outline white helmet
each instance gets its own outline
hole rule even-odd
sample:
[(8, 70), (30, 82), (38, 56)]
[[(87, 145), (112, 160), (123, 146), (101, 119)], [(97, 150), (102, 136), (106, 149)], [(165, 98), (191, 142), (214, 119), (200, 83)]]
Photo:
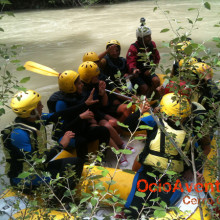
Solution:
[(138, 37), (142, 38), (151, 34), (151, 29), (149, 27), (143, 26), (141, 26), (137, 28), (136, 32), (136, 36), (138, 39)]

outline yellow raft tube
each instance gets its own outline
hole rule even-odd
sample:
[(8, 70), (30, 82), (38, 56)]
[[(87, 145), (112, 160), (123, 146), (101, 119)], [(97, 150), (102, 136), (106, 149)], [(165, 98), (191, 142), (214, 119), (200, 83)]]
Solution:
[[(80, 190), (86, 193), (90, 192), (93, 185), (99, 182), (103, 182), (103, 186), (105, 187), (105, 191), (110, 191), (113, 195), (120, 196), (120, 198), (126, 200), (131, 190), (134, 174), (129, 173), (119, 169), (110, 168), (106, 168), (107, 172), (106, 176), (92, 181), (85, 178), (85, 180), (81, 186), (80, 185)], [(180, 210), (179, 214), (174, 213), (173, 211), (167, 212), (166, 217), (160, 219), (187, 219), (196, 220), (201, 219), (198, 204), (192, 204), (189, 202), (197, 200), (195, 194), (191, 193), (187, 195), (183, 193), (182, 197), (176, 205)], [(7, 219), (16, 219), (23, 216), (26, 211), (25, 205), (20, 203), (20, 211), (13, 213), (10, 207), (7, 202), (11, 199), (13, 200), (10, 204), (14, 202), (15, 204), (15, 199), (19, 199), (13, 191), (7, 189), (0, 197), (0, 209), (1, 213), (6, 213), (6, 216), (9, 216), (9, 211), (11, 211), (11, 218)], [(102, 175), (103, 169), (99, 169), (101, 168), (95, 165), (92, 169), (89, 165), (85, 165), (84, 167), (82, 176), (85, 177), (88, 175)], [(53, 219), (63, 219), (65, 218), (70, 219), (67, 213), (58, 211), (53, 211), (48, 214)], [(211, 215), (209, 207), (203, 202), (202, 205), (203, 219), (207, 220), (211, 219)], [(55, 158), (58, 159), (68, 157), (72, 157), (75, 155), (64, 150)], [(206, 181), (210, 181), (211, 175), (210, 169), (205, 169), (204, 173)], [(30, 219), (41, 219), (35, 211), (34, 213), (28, 213), (31, 215)], [(214, 147), (210, 153), (209, 159), (213, 157), (215, 154), (216, 149)], [(108, 183), (114, 175), (114, 184), (110, 185)], [(206, 198), (204, 193), (199, 195), (202, 198)], [(215, 140), (213, 140), (211, 145), (216, 146)], [(185, 196), (188, 196), (187, 201), (183, 201)], [(46, 210), (40, 210), (39, 213), (42, 213)], [(184, 204), (187, 202), (189, 204)]]

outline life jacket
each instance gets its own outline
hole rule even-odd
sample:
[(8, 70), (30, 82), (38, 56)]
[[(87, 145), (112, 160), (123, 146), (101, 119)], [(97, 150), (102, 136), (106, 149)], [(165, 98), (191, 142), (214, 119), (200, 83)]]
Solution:
[(151, 52), (150, 57), (149, 55), (149, 60), (148, 62), (140, 60), (142, 58), (138, 56), (137, 63), (137, 69), (140, 69), (141, 71), (142, 72), (148, 70), (149, 70), (153, 67), (150, 65), (150, 61), (154, 61), (155, 53), (154, 46), (152, 42), (151, 43), (147, 48), (148, 49), (146, 49), (139, 47), (137, 43), (136, 42), (132, 44), (132, 45), (136, 47), (138, 54), (144, 53), (149, 52), (147, 53)]
[(109, 77), (110, 77), (111, 80), (115, 82), (116, 79), (114, 75), (116, 75), (118, 72), (119, 71), (121, 72), (121, 76), (123, 76), (126, 72), (126, 59), (122, 57), (118, 57), (118, 58), (115, 62), (108, 56), (110, 55), (106, 55), (104, 58), (106, 59), (106, 65), (104, 70), (104, 74)]
[[(170, 145), (169, 141), (165, 135), (160, 129), (156, 127), (155, 138), (148, 143), (149, 145), (149, 149), (148, 149), (143, 153), (141, 157), (139, 155), (139, 160), (143, 165), (147, 165), (155, 167), (158, 170), (162, 172), (167, 169), (180, 173), (183, 172), (184, 168), (184, 164), (182, 159), (175, 147), (171, 144)], [(178, 130), (174, 129), (165, 122), (164, 120), (160, 119), (161, 124), (165, 127), (168, 133), (171, 134), (174, 140), (179, 148), (182, 148), (183, 152), (187, 152), (190, 146), (190, 142), (189, 144), (188, 138), (186, 138), (186, 132), (183, 130)]]
[[(22, 123), (19, 123), (19, 122), (7, 127), (3, 130), (1, 132), (1, 138), (3, 147), (3, 151), (5, 155), (6, 161), (5, 172), (8, 176), (10, 178), (15, 178), (21, 173), (28, 170), (31, 166), (29, 164), (25, 162), (24, 158), (31, 159), (32, 154), (35, 152), (42, 155), (43, 157), (43, 154), (47, 148), (47, 137), (45, 127), (41, 125), (40, 126), (39, 130), (36, 128), (32, 126)], [(11, 141), (11, 133), (15, 130), (13, 129), (18, 128), (20, 129), (28, 132), (29, 134), (32, 148), (31, 152), (28, 152), (27, 154), (23, 152), (18, 148), (13, 145)]]

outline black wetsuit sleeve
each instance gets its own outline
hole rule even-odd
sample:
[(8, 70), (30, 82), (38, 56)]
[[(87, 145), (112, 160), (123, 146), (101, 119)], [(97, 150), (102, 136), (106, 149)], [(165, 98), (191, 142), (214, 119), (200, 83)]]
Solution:
[(72, 121), (76, 119), (79, 115), (80, 114), (84, 112), (88, 109), (88, 107), (85, 103), (81, 103), (83, 104), (80, 104), (76, 106), (68, 108), (62, 111), (56, 112), (54, 112), (52, 116), (46, 121), (46, 125), (52, 122), (53, 123), (57, 123), (59, 119), (60, 118), (65, 121), (65, 120), (70, 121)]
[(46, 163), (47, 163), (57, 155), (63, 148), (63, 146), (61, 144), (57, 143), (53, 148), (48, 151), (45, 151), (45, 153), (47, 160), (46, 158)]
[(66, 131), (70, 130), (76, 133), (77, 133), (81, 134), (85, 132), (89, 126), (89, 125), (88, 121), (80, 118), (80, 116), (77, 116), (76, 118), (70, 121), (70, 120), (67, 122), (64, 121), (63, 128)]

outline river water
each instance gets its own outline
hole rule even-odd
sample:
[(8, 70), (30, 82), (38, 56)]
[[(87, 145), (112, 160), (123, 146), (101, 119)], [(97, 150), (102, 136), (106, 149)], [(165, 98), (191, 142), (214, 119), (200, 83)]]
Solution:
[[(23, 48), (18, 58), (20, 59), (22, 64), (29, 60), (34, 61), (52, 68), (59, 72), (69, 69), (77, 70), (82, 61), (83, 54), (90, 51), (94, 51), (100, 53), (105, 50), (106, 42), (112, 39), (117, 39), (121, 44), (122, 48), (121, 55), (125, 56), (130, 44), (135, 41), (135, 31), (139, 24), (140, 17), (145, 17), (147, 26), (151, 27), (152, 33), (152, 37), (157, 45), (161, 55), (161, 64), (170, 68), (173, 61), (168, 59), (170, 51), (162, 46), (163, 42), (168, 42), (175, 37), (175, 33), (171, 31), (164, 33), (159, 32), (165, 28), (170, 28), (168, 18), (169, 18), (175, 30), (180, 26), (185, 29), (180, 33), (188, 32), (192, 26), (187, 19), (195, 20), (197, 14), (197, 10), (188, 11), (188, 8), (201, 8), (202, 0), (162, 0), (158, 1), (160, 6), (163, 11), (170, 11), (164, 14), (161, 10), (152, 11), (156, 6), (154, 1), (148, 0), (146, 1), (136, 1), (110, 5), (100, 5), (88, 8), (59, 9), (55, 10), (42, 10), (19, 12), (15, 12), (15, 17), (5, 16), (1, 21), (0, 25), (4, 30), (1, 34), (1, 43), (5, 43), (9, 45), (20, 44)], [(220, 0), (210, 0), (211, 10), (207, 10), (203, 6), (199, 16), (204, 19), (197, 23), (191, 37), (194, 41), (200, 43), (204, 42), (215, 53), (219, 52), (211, 41), (212, 37), (219, 36), (219, 28), (213, 26), (219, 21), (220, 13)], [(46, 101), (53, 92), (58, 90), (56, 77), (49, 77), (40, 75), (26, 71), (16, 73), (18, 80), (26, 76), (31, 76), (31, 80), (23, 86), (27, 88), (36, 90), (41, 93), (44, 106), (47, 112)], [(14, 114), (9, 111), (0, 120), (0, 130), (14, 119)], [(217, 70), (214, 78), (219, 79), (220, 74)], [(176, 22), (172, 21), (176, 18)]]

